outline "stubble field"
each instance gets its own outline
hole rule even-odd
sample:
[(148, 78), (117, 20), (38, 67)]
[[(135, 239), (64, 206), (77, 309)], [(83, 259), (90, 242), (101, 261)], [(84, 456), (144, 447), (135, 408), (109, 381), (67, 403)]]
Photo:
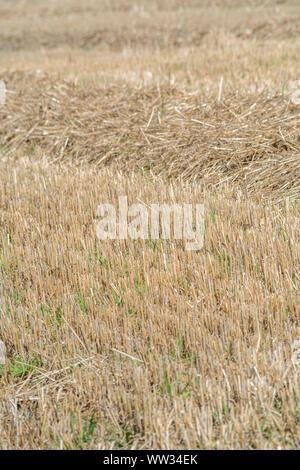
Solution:
[[(0, 449), (299, 449), (300, 294), (299, 289), (300, 235), (300, 107), (290, 83), (300, 79), (300, 9), (298, 1), (126, 1), (51, 1), (0, 1), (0, 76), (7, 88), (5, 104), (0, 105), (0, 339), (6, 347), (5, 363), (0, 366)], [(99, 240), (96, 236), (96, 213), (99, 202), (118, 205), (118, 196), (128, 195), (128, 203), (205, 204), (205, 241), (201, 251), (187, 251), (183, 240)]]

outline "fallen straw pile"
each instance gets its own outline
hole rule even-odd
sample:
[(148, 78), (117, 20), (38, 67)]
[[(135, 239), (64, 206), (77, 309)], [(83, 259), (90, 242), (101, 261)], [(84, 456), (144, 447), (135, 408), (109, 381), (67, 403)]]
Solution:
[(11, 92), (6, 105), (0, 109), (0, 137), (3, 145), (14, 153), (18, 148), (29, 153), (38, 149), (52, 160), (71, 160), (76, 163), (86, 161), (102, 166), (114, 163), (120, 170), (147, 169), (156, 174), (192, 180), (202, 180), (208, 185), (215, 185), (224, 182), (234, 182), (250, 191), (260, 192), (264, 196), (300, 196), (300, 108), (289, 101), (288, 97), (283, 95), (267, 96), (266, 92), (241, 94), (236, 91), (226, 91), (218, 98), (211, 92), (184, 90), (171, 85), (141, 87), (130, 85), (102, 87), (90, 82), (84, 85), (68, 81), (55, 81), (52, 76), (33, 74), (13, 73), (8, 78)]

